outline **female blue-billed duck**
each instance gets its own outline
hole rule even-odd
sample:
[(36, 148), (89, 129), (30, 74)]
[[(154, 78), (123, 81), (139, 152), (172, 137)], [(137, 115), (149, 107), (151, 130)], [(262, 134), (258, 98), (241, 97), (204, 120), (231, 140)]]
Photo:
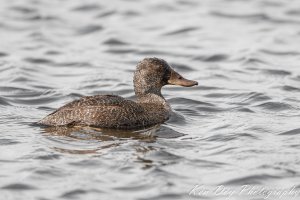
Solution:
[(69, 103), (63, 106), (47, 116), (37, 123), (44, 125), (51, 126), (89, 126), (105, 128), (122, 129), (136, 129), (149, 127), (158, 124), (162, 123), (169, 119), (171, 112), (171, 108), (161, 93), (161, 88), (166, 85), (178, 85), (186, 87), (190, 87), (198, 84), (196, 81), (188, 80), (183, 77), (172, 69), (167, 62), (162, 59), (154, 58), (144, 58), (137, 66), (134, 75), (134, 89), (137, 99), (136, 101), (127, 100), (119, 96), (111, 95), (105, 95), (87, 96)]

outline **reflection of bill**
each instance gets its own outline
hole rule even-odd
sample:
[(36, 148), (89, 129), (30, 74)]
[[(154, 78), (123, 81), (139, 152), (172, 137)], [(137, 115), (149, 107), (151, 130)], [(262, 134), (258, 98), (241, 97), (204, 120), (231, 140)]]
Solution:
[(207, 197), (211, 196), (209, 197), (215, 196), (224, 198), (227, 200), (231, 199), (233, 197), (244, 196), (248, 196), (252, 198), (256, 197), (266, 199), (298, 199), (300, 195), (300, 189), (296, 188), (296, 186), (294, 186), (290, 188), (268, 188), (264, 186), (252, 185), (243, 185), (239, 187), (228, 187), (223, 185), (213, 186), (207, 187), (209, 186), (200, 185), (196, 184), (190, 191), (189, 194), (190, 196)]

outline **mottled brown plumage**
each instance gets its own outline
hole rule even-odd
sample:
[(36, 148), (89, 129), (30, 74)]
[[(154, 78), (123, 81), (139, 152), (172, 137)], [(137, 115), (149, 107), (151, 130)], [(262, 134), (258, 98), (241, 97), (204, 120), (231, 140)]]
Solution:
[(180, 85), (188, 87), (199, 84), (197, 82), (185, 79), (171, 68), (166, 61), (156, 58), (147, 58), (138, 63), (134, 76), (134, 87), (137, 98), (136, 101), (127, 100), (119, 96), (111, 95), (105, 95), (87, 96), (69, 103), (63, 106), (37, 123), (44, 125), (51, 126), (68, 126), (72, 125), (87, 126), (92, 126), (105, 128), (124, 129), (132, 129), (143, 128), (162, 123), (169, 119), (171, 108), (161, 93), (161, 89), (164, 85), (171, 84)]

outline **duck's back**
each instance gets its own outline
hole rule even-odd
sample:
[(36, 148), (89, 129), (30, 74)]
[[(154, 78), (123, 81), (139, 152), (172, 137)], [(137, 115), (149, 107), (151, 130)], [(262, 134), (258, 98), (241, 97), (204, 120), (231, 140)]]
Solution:
[(44, 125), (53, 126), (80, 125), (93, 126), (107, 128), (133, 129), (136, 128), (145, 127), (156, 124), (164, 122), (168, 118), (167, 114), (163, 112), (163, 109), (158, 106), (145, 105), (141, 105), (133, 101), (127, 100), (119, 96), (111, 95), (98, 95), (94, 96), (87, 96), (69, 103), (42, 119), (39, 123)]

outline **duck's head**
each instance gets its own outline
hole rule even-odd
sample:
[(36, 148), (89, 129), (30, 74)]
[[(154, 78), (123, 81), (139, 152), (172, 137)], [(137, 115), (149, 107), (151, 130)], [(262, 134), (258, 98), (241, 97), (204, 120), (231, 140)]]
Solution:
[(166, 85), (177, 85), (187, 87), (198, 85), (198, 81), (189, 80), (184, 78), (178, 73), (173, 69), (170, 66), (165, 60), (157, 58), (146, 58), (137, 64), (136, 70), (134, 74), (134, 84), (135, 92), (137, 96), (141, 96), (145, 94), (152, 93), (160, 95), (161, 93), (161, 88)]

